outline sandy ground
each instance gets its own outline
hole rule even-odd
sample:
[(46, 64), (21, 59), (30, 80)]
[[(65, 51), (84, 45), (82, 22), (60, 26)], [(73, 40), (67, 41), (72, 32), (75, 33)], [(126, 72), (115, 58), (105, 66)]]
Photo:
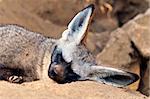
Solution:
[(125, 88), (124, 89), (120, 88), (113, 87), (108, 85), (98, 83), (89, 81), (77, 82), (75, 82), (67, 84), (58, 84), (54, 82), (51, 80), (42, 80), (38, 81), (32, 82), (20, 84), (13, 84), (5, 81), (1, 81), (0, 84), (0, 99), (40, 99), (78, 99), (76, 98), (83, 99), (149, 99), (143, 95), (138, 93), (139, 92), (132, 91)]

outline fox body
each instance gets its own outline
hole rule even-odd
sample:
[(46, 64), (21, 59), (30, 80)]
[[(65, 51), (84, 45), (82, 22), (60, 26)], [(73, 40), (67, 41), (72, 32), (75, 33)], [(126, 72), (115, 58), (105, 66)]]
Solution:
[[(37, 33), (29, 31), (26, 29), (22, 27), (15, 25), (3, 25), (1, 26), (0, 27), (0, 78), (6, 80), (10, 80), (9, 76), (10, 77), (15, 75), (17, 77), (22, 77), (20, 81), (18, 82), (31, 81), (41, 79), (45, 77), (47, 75), (43, 74), (47, 71), (44, 71), (46, 67), (48, 68), (48, 66), (43, 66), (46, 65), (48, 65), (50, 62), (50, 55), (51, 47), (53, 44), (55, 40), (53, 39), (49, 39)], [(14, 78), (14, 79), (18, 80), (15, 78)], [(48, 62), (47, 60), (48, 58)]]
[(97, 66), (94, 57), (82, 42), (86, 39), (85, 37), (88, 26), (89, 26), (90, 20), (94, 10), (94, 5), (89, 5), (89, 6), (80, 11), (70, 22), (67, 29), (62, 33), (62, 37), (59, 39), (54, 39), (45, 37), (38, 33), (32, 32), (22, 27), (15, 25), (1, 25), (0, 28), (0, 79), (15, 83), (19, 83), (32, 81), (40, 79), (48, 78), (48, 77), (54, 80), (58, 83), (66, 83), (79, 80), (90, 80), (104, 83), (116, 86), (121, 87), (128, 85), (134, 82), (138, 79), (137, 75), (132, 73), (116, 69), (103, 66)]

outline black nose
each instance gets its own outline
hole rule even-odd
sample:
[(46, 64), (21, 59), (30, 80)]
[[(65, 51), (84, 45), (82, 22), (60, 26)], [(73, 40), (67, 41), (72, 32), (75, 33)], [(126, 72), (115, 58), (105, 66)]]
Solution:
[(48, 76), (55, 81), (60, 84), (61, 84), (65, 83), (65, 76), (60, 74), (59, 74), (57, 70), (53, 68), (53, 70), (52, 68), (49, 72), (48, 70)]
[(48, 70), (48, 76), (51, 78), (53, 78), (57, 76), (57, 74), (54, 70), (50, 70), (49, 72)]

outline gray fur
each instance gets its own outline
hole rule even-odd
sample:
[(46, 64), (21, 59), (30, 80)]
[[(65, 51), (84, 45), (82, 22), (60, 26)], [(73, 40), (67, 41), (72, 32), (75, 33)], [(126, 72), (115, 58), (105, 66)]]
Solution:
[(69, 24), (67, 29), (62, 33), (62, 37), (57, 40), (50, 38), (45, 37), (38, 33), (30, 31), (22, 27), (15, 25), (1, 25), (0, 28), (0, 79), (8, 81), (14, 83), (19, 83), (32, 81), (42, 79), (48, 78), (49, 77), (59, 83), (64, 83), (79, 80), (91, 80), (108, 84), (120, 87), (128, 85), (134, 82), (138, 79), (138, 76), (135, 74), (120, 70), (112, 68), (101, 66), (97, 66), (94, 56), (90, 52), (82, 42), (85, 37), (86, 32), (94, 9), (94, 5), (90, 5), (78, 13)]
[(41, 79), (41, 73), (44, 65), (48, 65), (50, 64), (45, 64), (42, 62), (46, 60), (43, 60), (47, 53), (49, 54), (48, 56), (50, 57), (51, 46), (54, 44), (55, 40), (53, 39), (49, 39), (45, 37), (40, 34), (33, 32), (30, 31), (22, 27), (15, 25), (1, 25), (0, 28), (0, 64), (1, 64), (5, 65), (3, 67), (11, 69), (20, 69), (24, 71), (23, 80), (26, 81), (31, 81), (39, 79)]
[[(70, 82), (70, 80), (90, 80), (100, 82), (111, 85), (115, 86), (120, 87), (126, 86), (136, 81), (139, 77), (135, 74), (120, 70), (103, 66), (97, 66), (96, 62), (94, 57), (82, 42), (85, 37), (87, 28), (94, 9), (94, 5), (90, 5), (78, 13), (72, 20), (69, 24), (67, 29), (63, 32), (62, 37), (57, 41), (56, 46), (57, 46), (52, 56), (54, 59), (58, 57), (61, 61), (62, 62), (55, 60), (57, 61), (51, 61), (51, 64), (49, 70), (49, 77), (53, 79), (57, 82), (59, 83), (63, 83)], [(64, 73), (63, 74), (61, 73), (60, 75), (60, 71), (55, 67), (64, 69)], [(69, 75), (74, 75), (70, 77)], [(67, 67), (69, 66), (70, 68)]]

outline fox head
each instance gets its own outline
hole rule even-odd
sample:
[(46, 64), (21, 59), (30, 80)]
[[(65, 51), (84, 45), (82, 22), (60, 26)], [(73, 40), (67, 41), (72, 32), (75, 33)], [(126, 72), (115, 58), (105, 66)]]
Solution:
[(138, 75), (128, 72), (116, 69), (103, 66), (97, 66), (93, 56), (83, 43), (84, 40), (86, 35), (87, 31), (94, 9), (94, 5), (89, 5), (78, 13), (77, 14), (71, 21), (69, 24), (67, 29), (62, 33), (62, 37), (58, 40), (57, 40), (55, 45), (53, 47), (51, 58), (51, 63), (49, 67), (48, 74), (48, 76), (54, 80), (58, 83), (66, 83), (79, 80), (90, 80), (104, 83), (119, 87), (122, 87), (130, 84), (134, 82), (139, 79)]

